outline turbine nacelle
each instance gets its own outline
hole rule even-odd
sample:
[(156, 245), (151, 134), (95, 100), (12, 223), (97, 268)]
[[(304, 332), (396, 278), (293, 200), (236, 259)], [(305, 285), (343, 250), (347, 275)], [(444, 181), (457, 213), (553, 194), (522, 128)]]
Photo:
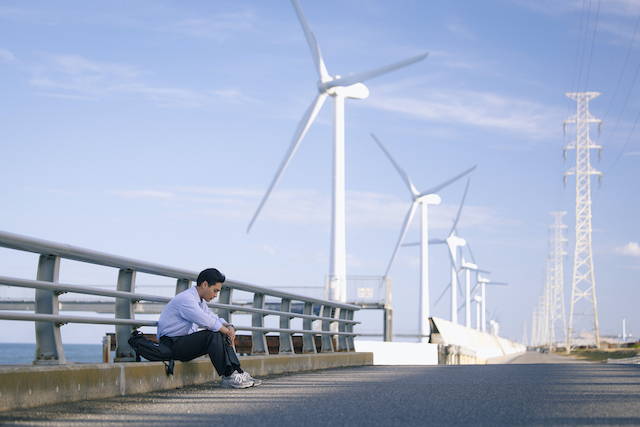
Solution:
[(319, 82), (318, 87), (320, 93), (325, 93), (332, 96), (340, 96), (345, 98), (360, 99), (366, 99), (369, 95), (369, 91), (367, 87), (362, 83), (356, 83), (349, 86), (338, 86), (338, 85), (327, 87), (327, 83)]
[(478, 266), (476, 264), (467, 262), (463, 262), (461, 266), (461, 268), (466, 269), (464, 268), (471, 270), (478, 270)]
[(466, 245), (466, 240), (460, 237), (454, 235), (447, 237), (446, 242), (451, 246), (457, 246), (461, 247)]
[(436, 194), (428, 194), (420, 197), (416, 197), (414, 200), (419, 203), (437, 205), (441, 203), (441, 197)]

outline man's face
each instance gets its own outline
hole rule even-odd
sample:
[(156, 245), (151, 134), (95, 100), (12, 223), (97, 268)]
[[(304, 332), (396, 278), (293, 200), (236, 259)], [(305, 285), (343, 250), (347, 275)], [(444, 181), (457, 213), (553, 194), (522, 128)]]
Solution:
[(210, 286), (208, 286), (208, 282), (204, 281), (206, 282), (203, 282), (203, 291), (202, 298), (206, 301), (208, 302), (215, 298), (218, 294), (221, 289), (222, 285), (221, 283), (216, 283)]

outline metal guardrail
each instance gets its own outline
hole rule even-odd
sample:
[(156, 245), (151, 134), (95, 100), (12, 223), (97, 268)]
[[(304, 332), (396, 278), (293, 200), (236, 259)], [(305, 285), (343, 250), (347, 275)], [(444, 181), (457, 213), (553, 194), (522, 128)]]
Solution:
[[(0, 231), (0, 247), (40, 254), (36, 280), (31, 280), (0, 276), (0, 284), (4, 285), (35, 289), (35, 313), (16, 313), (0, 312), (0, 320), (35, 321), (36, 337), (36, 357), (33, 364), (66, 364), (59, 327), (67, 323), (115, 324), (116, 340), (116, 356), (114, 361), (135, 361), (135, 353), (127, 342), (134, 327), (147, 326), (157, 326), (157, 321), (135, 319), (133, 307), (136, 302), (143, 301), (167, 303), (172, 298), (134, 292), (137, 272), (176, 279), (176, 294), (190, 288), (191, 282), (197, 280), (198, 272), (175, 268), (82, 248)], [(218, 296), (219, 302), (207, 304), (217, 310), (220, 316), (231, 322), (232, 312), (251, 313), (251, 326), (237, 326), (237, 331), (250, 331), (252, 335), (252, 354), (268, 354), (266, 333), (280, 333), (280, 354), (294, 354), (292, 334), (303, 334), (303, 353), (316, 353), (314, 335), (321, 335), (321, 352), (355, 351), (353, 326), (359, 322), (352, 320), (358, 306), (279, 291), (231, 280), (226, 280)], [(119, 269), (116, 291), (58, 283), (61, 258)], [(67, 292), (102, 296), (115, 298), (115, 319), (94, 317), (63, 316), (58, 313), (59, 304), (58, 296)], [(233, 305), (232, 300), (233, 289), (253, 293), (253, 306)], [(280, 310), (268, 310), (264, 308), (266, 296), (280, 298)], [(280, 317), (279, 328), (270, 328), (265, 326), (264, 318), (271, 315)], [(302, 314), (291, 312), (292, 301), (305, 303)], [(303, 329), (291, 329), (292, 318), (302, 318)], [(321, 330), (313, 330), (314, 321), (321, 322)], [(320, 306), (320, 315), (314, 315), (314, 305)], [(334, 349), (333, 336), (338, 338)]]
[(607, 359), (607, 363), (612, 364), (640, 364), (640, 356), (637, 356), (628, 358), (620, 359), (613, 359), (609, 358)]

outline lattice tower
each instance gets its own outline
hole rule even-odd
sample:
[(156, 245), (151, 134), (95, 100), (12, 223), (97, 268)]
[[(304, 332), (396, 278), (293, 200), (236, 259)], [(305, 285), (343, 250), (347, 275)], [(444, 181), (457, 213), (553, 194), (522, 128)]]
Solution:
[(548, 257), (547, 261), (546, 276), (544, 283), (543, 293), (544, 315), (544, 339), (543, 343), (548, 346), (555, 340), (554, 332), (551, 326), (551, 312), (552, 290), (551, 260)]
[(539, 344), (538, 339), (538, 309), (536, 306), (533, 310), (532, 315), (532, 323), (531, 340), (531, 344), (532, 346), (536, 346)]
[[(594, 333), (596, 348), (600, 347), (595, 286), (591, 238), (591, 200), (590, 187), (591, 175), (598, 175), (601, 179), (602, 173), (594, 169), (590, 163), (590, 150), (598, 148), (601, 154), (602, 147), (592, 143), (589, 137), (589, 131), (590, 123), (599, 123), (601, 128), (602, 121), (594, 118), (588, 111), (588, 101), (600, 95), (598, 92), (565, 93), (565, 95), (577, 102), (577, 113), (565, 121), (565, 130), (567, 123), (576, 123), (577, 133), (576, 139), (566, 146), (564, 152), (568, 149), (576, 149), (576, 166), (565, 173), (565, 183), (567, 175), (576, 175), (576, 203), (575, 222), (576, 242), (575, 246), (570, 315), (567, 342), (567, 353), (571, 352), (571, 341), (576, 337), (576, 332)], [(589, 330), (583, 328), (581, 332), (576, 327), (584, 325), (583, 319), (591, 320)]]
[(563, 268), (563, 256), (568, 255), (564, 250), (564, 244), (568, 241), (564, 236), (564, 231), (568, 227), (562, 223), (562, 217), (568, 212), (550, 212), (555, 218), (554, 224), (551, 228), (553, 229), (553, 237), (552, 241), (553, 247), (551, 255), (552, 263), (551, 269), (552, 273), (552, 285), (550, 311), (550, 325), (553, 339), (550, 344), (555, 347), (557, 340), (562, 336), (566, 345), (567, 341), (567, 328), (565, 311), (564, 292), (563, 277), (564, 273)]

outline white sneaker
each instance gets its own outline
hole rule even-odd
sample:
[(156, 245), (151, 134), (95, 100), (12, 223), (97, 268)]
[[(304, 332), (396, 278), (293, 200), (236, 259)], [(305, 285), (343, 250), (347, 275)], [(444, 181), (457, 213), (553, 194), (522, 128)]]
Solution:
[(253, 386), (258, 386), (262, 384), (262, 381), (258, 379), (251, 377), (247, 371), (245, 371), (241, 374), (238, 374), (242, 376), (244, 380), (248, 381), (253, 382)]
[(242, 374), (241, 374), (236, 371), (234, 371), (231, 375), (227, 376), (223, 376), (220, 385), (223, 388), (246, 388), (250, 387), (254, 385), (253, 381), (245, 379)]

